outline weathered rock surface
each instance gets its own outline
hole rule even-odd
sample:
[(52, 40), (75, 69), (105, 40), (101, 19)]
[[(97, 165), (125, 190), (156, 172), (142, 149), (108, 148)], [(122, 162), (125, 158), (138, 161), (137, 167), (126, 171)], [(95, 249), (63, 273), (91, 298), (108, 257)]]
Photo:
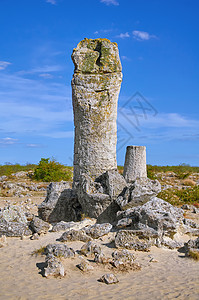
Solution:
[(184, 243), (185, 254), (188, 256), (189, 256), (197, 260), (199, 260), (199, 237), (198, 237), (194, 240), (190, 240), (186, 243)]
[(117, 138), (116, 134), (117, 130), (116, 124), (117, 112), (117, 103), (122, 79), (121, 66), (117, 44), (113, 43), (106, 39), (83, 39), (73, 51), (72, 57), (75, 67), (72, 83), (72, 92), (74, 116), (75, 132), (74, 161), (74, 184), (79, 181), (82, 174), (88, 175), (93, 179), (99, 176), (106, 171), (117, 168), (116, 157), (116, 146)]
[(158, 180), (151, 180), (148, 178), (137, 178), (133, 183), (129, 184), (128, 185), (119, 196), (116, 200), (116, 202), (120, 207), (123, 210), (128, 208), (131, 207), (142, 205), (149, 201), (152, 198), (158, 194), (161, 190), (161, 186)]
[(50, 227), (49, 223), (46, 222), (39, 218), (35, 216), (34, 216), (30, 223), (30, 226), (34, 234), (35, 233), (41, 234), (44, 233), (44, 234), (47, 233)]
[(84, 228), (86, 226), (91, 226), (95, 224), (96, 220), (97, 219), (87, 219), (87, 218), (83, 220), (78, 222), (72, 222), (74, 221), (68, 222), (63, 221), (56, 223), (58, 224), (53, 225), (52, 230), (52, 232), (63, 231), (74, 229), (74, 230), (78, 230)]
[(85, 230), (86, 234), (91, 236), (92, 238), (97, 239), (102, 236), (106, 235), (107, 234), (111, 231), (112, 227), (113, 226), (109, 223), (106, 223), (102, 224), (96, 224), (92, 226), (86, 227)]
[(111, 274), (106, 274), (102, 276), (99, 280), (101, 282), (108, 284), (115, 284), (119, 282), (118, 278), (114, 274), (110, 273)]
[(138, 178), (147, 178), (146, 158), (146, 147), (144, 146), (128, 146), (126, 150), (125, 162), (124, 166), (124, 170), (123, 175), (127, 182), (132, 182), (136, 180)]
[(31, 235), (32, 231), (29, 229), (29, 225), (24, 212), (21, 207), (20, 207), (16, 205), (12, 205), (12, 206), (5, 207), (0, 213), (0, 236), (4, 235), (9, 236), (21, 237), (23, 235)]
[(90, 241), (86, 243), (81, 247), (80, 252), (81, 254), (86, 256), (95, 254), (99, 254), (100, 256), (101, 252), (101, 247), (96, 243), (92, 241)]
[(94, 269), (93, 267), (86, 259), (82, 258), (81, 259), (80, 265), (79, 263), (77, 266), (81, 271), (86, 272), (90, 271)]
[(45, 261), (46, 267), (44, 269), (44, 275), (45, 277), (52, 276), (65, 276), (64, 268), (62, 264), (53, 254), (50, 254), (46, 256), (46, 260)]
[(46, 198), (41, 204), (38, 208), (38, 214), (41, 219), (50, 223), (54, 223), (62, 221), (76, 221), (80, 220), (81, 216), (81, 207), (77, 199), (77, 196), (74, 190), (70, 189), (69, 188), (69, 183), (67, 182), (52, 182), (47, 188), (47, 194)]
[(151, 236), (153, 239), (158, 237), (158, 234), (154, 231), (146, 229), (147, 230), (121, 230), (116, 234), (115, 241), (115, 246), (118, 248), (123, 248), (136, 250), (143, 251), (149, 251), (151, 246), (154, 244), (152, 242), (150, 238)]
[(67, 245), (63, 244), (48, 244), (45, 249), (45, 254), (52, 254), (57, 257), (65, 257), (63, 258), (73, 257), (75, 256), (75, 252), (71, 247), (70, 249)]
[(86, 234), (84, 229), (78, 230), (72, 230), (74, 229), (67, 231), (63, 233), (59, 240), (62, 242), (73, 241), (81, 241), (86, 242), (91, 240), (91, 237)]

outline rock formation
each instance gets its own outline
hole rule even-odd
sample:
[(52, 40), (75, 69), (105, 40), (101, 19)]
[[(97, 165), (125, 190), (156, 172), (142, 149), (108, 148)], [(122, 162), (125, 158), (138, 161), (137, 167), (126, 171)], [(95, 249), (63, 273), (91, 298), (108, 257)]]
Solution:
[(74, 185), (80, 181), (83, 174), (86, 174), (94, 180), (99, 176), (108, 170), (117, 169), (116, 154), (117, 132), (116, 122), (117, 116), (117, 105), (119, 92), (122, 79), (121, 66), (117, 44), (111, 42), (107, 39), (83, 39), (73, 51), (72, 57), (75, 67), (72, 83), (72, 95), (74, 115), (75, 133), (74, 158)]
[(144, 146), (128, 146), (126, 152), (125, 162), (124, 167), (124, 171), (123, 175), (127, 182), (132, 182), (136, 180), (138, 178), (147, 178), (146, 161), (146, 147)]

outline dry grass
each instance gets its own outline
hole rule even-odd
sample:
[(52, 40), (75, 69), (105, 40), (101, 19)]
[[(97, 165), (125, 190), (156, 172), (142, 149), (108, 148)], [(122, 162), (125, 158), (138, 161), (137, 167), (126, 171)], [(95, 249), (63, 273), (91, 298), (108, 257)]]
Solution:
[(199, 261), (199, 252), (197, 251), (190, 250), (188, 254), (188, 256), (194, 259), (194, 260)]
[(188, 186), (195, 186), (196, 184), (196, 182), (190, 179), (184, 179), (182, 182), (183, 185)]

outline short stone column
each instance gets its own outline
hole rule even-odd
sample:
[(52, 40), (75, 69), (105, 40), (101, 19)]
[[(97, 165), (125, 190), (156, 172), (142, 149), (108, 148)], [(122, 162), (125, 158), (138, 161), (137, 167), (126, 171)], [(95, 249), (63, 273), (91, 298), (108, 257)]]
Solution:
[(121, 64), (117, 44), (111, 42), (107, 39), (83, 39), (73, 51), (72, 57), (75, 67), (72, 83), (72, 96), (74, 117), (75, 133), (74, 156), (74, 170), (73, 187), (80, 181), (82, 174), (90, 176), (93, 180), (108, 170), (117, 169), (116, 155), (117, 129), (116, 121), (117, 117), (117, 106), (119, 93), (122, 79)]
[(123, 175), (127, 182), (131, 182), (136, 180), (136, 178), (147, 178), (146, 158), (146, 147), (144, 146), (127, 146), (125, 159), (124, 170)]

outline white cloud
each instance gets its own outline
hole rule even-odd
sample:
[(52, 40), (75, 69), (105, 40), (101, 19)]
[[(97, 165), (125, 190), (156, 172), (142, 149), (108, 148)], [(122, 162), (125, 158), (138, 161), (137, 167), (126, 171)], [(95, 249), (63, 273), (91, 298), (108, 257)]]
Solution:
[(51, 72), (57, 72), (63, 70), (63, 67), (59, 65), (44, 65), (46, 66), (38, 67), (28, 70), (23, 70), (18, 72), (17, 74), (21, 75), (30, 74), (43, 73), (41, 74), (47, 73), (49, 74)]
[(120, 3), (116, 0), (100, 0), (100, 2), (105, 3), (107, 5), (113, 5), (118, 6), (119, 4)]
[(104, 34), (109, 33), (113, 31), (113, 29), (100, 29), (102, 30), (95, 31), (94, 34)]
[(71, 94), (71, 87), (62, 84), (45, 81), (29, 79), (24, 78), (18, 75), (11, 75), (0, 73), (0, 107), (1, 133), (5, 134), (5, 132), (16, 132), (17, 134), (34, 135), (38, 135), (40, 136), (45, 135), (53, 131), (62, 131), (64, 127), (66, 130), (71, 130), (73, 117)]
[(47, 73), (46, 73), (39, 74), (40, 77), (48, 79), (53, 78), (53, 76), (51, 74)]
[(125, 38), (129, 38), (130, 36), (128, 32), (124, 33), (121, 33), (116, 37), (124, 39)]
[(56, 4), (56, 0), (46, 0), (47, 3), (52, 3), (50, 4), (54, 5)]
[(131, 59), (126, 56), (121, 56), (122, 61), (123, 60), (130, 61)]
[(134, 30), (132, 33), (134, 38), (137, 40), (141, 41), (148, 40), (153, 39), (151, 38), (156, 38), (156, 37), (155, 35), (151, 35), (147, 32)]
[(44, 146), (40, 144), (36, 144), (30, 143), (32, 144), (26, 144), (26, 147), (31, 148), (43, 148)]
[(3, 145), (12, 145), (14, 144), (19, 140), (8, 137), (5, 137), (7, 138), (1, 138), (0, 140), (0, 144)]
[(0, 61), (0, 70), (3, 70), (7, 68), (11, 63), (6, 61)]

